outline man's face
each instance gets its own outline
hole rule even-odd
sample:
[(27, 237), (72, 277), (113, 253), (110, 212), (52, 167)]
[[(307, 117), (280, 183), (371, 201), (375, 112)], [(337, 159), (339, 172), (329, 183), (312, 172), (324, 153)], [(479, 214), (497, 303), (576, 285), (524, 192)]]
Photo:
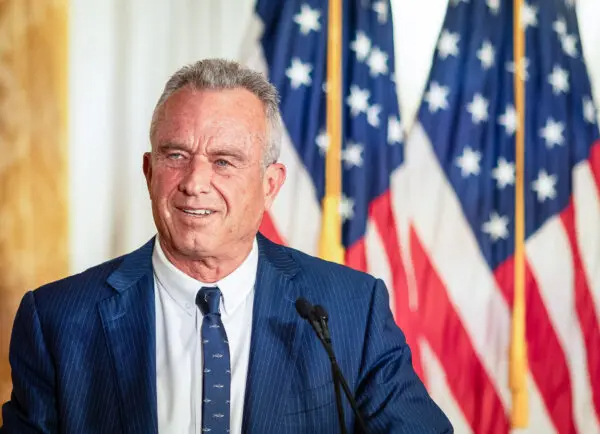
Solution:
[(285, 167), (280, 164), (272, 164), (265, 169), (263, 164), (267, 127), (264, 105), (255, 95), (244, 89), (204, 90), (200, 91), (184, 88), (175, 93), (163, 104), (152, 139), (153, 151), (144, 155), (144, 170), (150, 194), (154, 218), (165, 252), (178, 260), (196, 260), (210, 258), (233, 258), (247, 253), (259, 227), (264, 211), (269, 208), (285, 178)]

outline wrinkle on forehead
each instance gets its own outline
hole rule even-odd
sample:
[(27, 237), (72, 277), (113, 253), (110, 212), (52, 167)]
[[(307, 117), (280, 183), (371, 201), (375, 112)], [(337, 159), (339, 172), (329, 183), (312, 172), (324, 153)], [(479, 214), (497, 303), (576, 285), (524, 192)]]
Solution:
[(177, 142), (195, 147), (200, 143), (209, 141), (220, 144), (227, 142), (238, 145), (251, 152), (256, 142), (261, 145), (259, 149), (264, 149), (267, 139), (267, 131), (268, 125), (263, 103), (252, 93), (243, 89), (202, 91), (183, 88), (167, 99), (159, 110), (152, 140), (154, 145), (166, 142)]

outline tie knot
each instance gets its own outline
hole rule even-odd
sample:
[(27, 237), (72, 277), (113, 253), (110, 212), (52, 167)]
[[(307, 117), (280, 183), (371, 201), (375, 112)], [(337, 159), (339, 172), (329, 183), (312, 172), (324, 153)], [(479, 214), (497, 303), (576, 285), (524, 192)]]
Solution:
[(196, 303), (204, 315), (211, 314), (220, 314), (219, 307), (221, 292), (217, 287), (202, 287), (198, 292), (196, 298)]

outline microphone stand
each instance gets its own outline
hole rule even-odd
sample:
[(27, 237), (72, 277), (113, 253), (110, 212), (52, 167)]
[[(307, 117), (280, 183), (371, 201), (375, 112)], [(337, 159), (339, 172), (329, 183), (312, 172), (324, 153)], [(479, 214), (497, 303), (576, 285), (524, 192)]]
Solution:
[[(332, 372), (338, 417), (341, 434), (346, 434), (347, 432), (345, 424), (345, 420), (341, 394), (340, 391), (340, 380), (339, 376), (340, 370), (332, 350), (327, 352), (332, 368)], [(314, 312), (311, 319), (311, 322), (315, 322), (313, 325), (322, 344), (331, 349), (331, 340), (326, 321), (326, 319), (318, 315), (314, 315), (317, 312)], [(318, 319), (313, 318), (316, 316)]]
[[(341, 385), (356, 417), (361, 429), (364, 434), (368, 433), (365, 421), (359, 411), (358, 406), (336, 360), (327, 323), (328, 317), (327, 313), (322, 306), (318, 305), (313, 308), (313, 317), (310, 321), (326, 351), (329, 357), (331, 365), (337, 404), (339, 421), (342, 434), (346, 434), (343, 411), (339, 390), (339, 386)], [(316, 315), (317, 321), (313, 320)]]
[(363, 434), (368, 434), (366, 424), (358, 409), (358, 406), (336, 360), (328, 327), (328, 315), (326, 311), (323, 307), (318, 305), (313, 307), (305, 298), (301, 297), (295, 301), (296, 310), (302, 318), (308, 321), (322, 344), (330, 359), (336, 397), (336, 403), (341, 434), (346, 434), (346, 429), (344, 421), (344, 415), (341, 396), (339, 388), (341, 385), (346, 396), (349, 401)]

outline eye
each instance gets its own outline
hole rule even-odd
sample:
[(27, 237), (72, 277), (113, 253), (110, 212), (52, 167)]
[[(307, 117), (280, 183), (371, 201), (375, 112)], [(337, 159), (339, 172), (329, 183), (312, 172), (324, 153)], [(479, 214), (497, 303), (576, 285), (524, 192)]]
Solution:
[(180, 160), (184, 158), (184, 156), (182, 153), (178, 152), (171, 152), (167, 154), (167, 158), (171, 160)]
[(227, 167), (231, 165), (227, 160), (221, 159), (217, 159), (215, 162), (216, 165), (222, 167)]

